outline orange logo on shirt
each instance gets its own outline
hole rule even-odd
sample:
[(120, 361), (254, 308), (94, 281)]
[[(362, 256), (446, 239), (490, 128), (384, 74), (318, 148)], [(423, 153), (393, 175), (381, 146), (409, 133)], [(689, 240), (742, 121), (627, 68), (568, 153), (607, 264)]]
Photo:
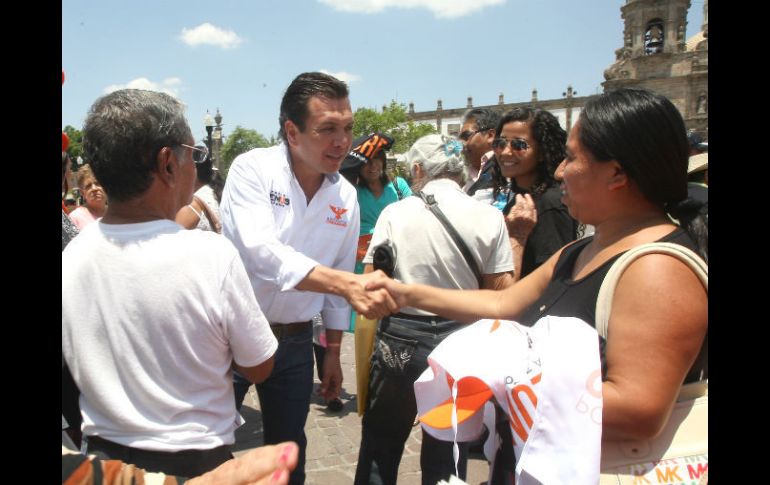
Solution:
[(336, 225), (343, 227), (347, 227), (347, 221), (343, 220), (342, 217), (349, 210), (341, 207), (337, 207), (330, 205), (329, 206), (334, 215), (334, 218), (327, 217), (326, 222), (331, 224)]
[(335, 206), (330, 205), (329, 207), (335, 215), (336, 220), (340, 220), (343, 214), (344, 215), (348, 210), (349, 209), (335, 207)]

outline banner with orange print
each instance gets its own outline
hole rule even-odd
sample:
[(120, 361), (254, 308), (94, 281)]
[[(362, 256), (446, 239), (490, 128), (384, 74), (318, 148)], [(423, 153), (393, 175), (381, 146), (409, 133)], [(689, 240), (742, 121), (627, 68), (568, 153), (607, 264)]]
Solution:
[[(526, 484), (533, 479), (540, 483), (596, 484), (599, 479), (601, 436), (601, 388), (595, 389), (594, 378), (600, 371), (598, 336), (595, 330), (580, 319), (548, 316), (541, 319), (532, 327), (525, 327), (513, 321), (482, 320), (452, 334), (436, 347), (428, 358), (429, 367), (414, 384), (419, 417), (424, 431), (441, 440), (461, 442), (477, 439), (483, 431), (484, 423), (494, 423), (494, 407), (487, 404), (494, 401), (506, 412), (512, 432), (514, 452), (516, 456), (516, 485)], [(492, 429), (485, 451), (490, 462), (494, 459), (494, 444), (498, 438)]]

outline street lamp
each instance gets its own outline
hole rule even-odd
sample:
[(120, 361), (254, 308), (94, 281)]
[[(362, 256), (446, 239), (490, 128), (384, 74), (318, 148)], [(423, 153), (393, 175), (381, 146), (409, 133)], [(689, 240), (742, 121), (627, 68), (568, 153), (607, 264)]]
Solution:
[(213, 145), (212, 142), (212, 133), (214, 126), (215, 120), (210, 114), (208, 110), (207, 111), (203, 121), (206, 129), (207, 135), (207, 146), (208, 150), (207, 161), (211, 161), (211, 153)]

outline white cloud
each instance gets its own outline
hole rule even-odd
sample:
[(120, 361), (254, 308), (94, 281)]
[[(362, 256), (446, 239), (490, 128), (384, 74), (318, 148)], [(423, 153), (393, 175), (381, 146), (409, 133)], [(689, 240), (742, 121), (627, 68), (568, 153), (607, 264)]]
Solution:
[(195, 46), (204, 44), (217, 46), (226, 49), (237, 47), (243, 40), (234, 31), (224, 30), (207, 22), (191, 29), (183, 28), (180, 38), (183, 42), (191, 46)]
[(151, 81), (145, 77), (141, 77), (122, 85), (116, 84), (108, 86), (104, 89), (104, 93), (107, 94), (120, 89), (138, 89), (162, 92), (178, 98), (179, 87), (181, 86), (181, 79), (174, 77), (166, 79), (159, 83)]
[(430, 10), (438, 18), (457, 18), (483, 9), (489, 6), (503, 5), (506, 0), (317, 0), (321, 3), (328, 5), (337, 10), (348, 12), (363, 13), (377, 13), (387, 8), (393, 7), (409, 9), (414, 8), (422, 8)]
[(333, 76), (336, 78), (349, 84), (357, 81), (362, 80), (360, 76), (342, 71), (338, 72), (332, 72), (321, 68), (320, 72)]

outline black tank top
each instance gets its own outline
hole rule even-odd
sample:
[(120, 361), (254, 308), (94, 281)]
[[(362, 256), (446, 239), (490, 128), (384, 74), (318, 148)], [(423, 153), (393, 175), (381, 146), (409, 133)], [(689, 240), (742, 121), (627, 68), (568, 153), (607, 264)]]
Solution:
[[(531, 326), (545, 315), (579, 318), (595, 328), (595, 309), (600, 287), (611, 266), (623, 253), (618, 254), (580, 280), (573, 280), (572, 275), (578, 256), (585, 246), (590, 243), (593, 237), (588, 237), (577, 242), (564, 250), (557, 261), (552, 279), (539, 299), (523, 313), (518, 320), (522, 325)], [(708, 375), (707, 360), (708, 336), (707, 334), (703, 345), (693, 367), (688, 373), (684, 383), (698, 381), (702, 370), (705, 379)], [(683, 229), (678, 228), (658, 241), (675, 243), (697, 252), (696, 244)], [(605, 347), (605, 339), (600, 337), (600, 352), (603, 376), (606, 376)]]

